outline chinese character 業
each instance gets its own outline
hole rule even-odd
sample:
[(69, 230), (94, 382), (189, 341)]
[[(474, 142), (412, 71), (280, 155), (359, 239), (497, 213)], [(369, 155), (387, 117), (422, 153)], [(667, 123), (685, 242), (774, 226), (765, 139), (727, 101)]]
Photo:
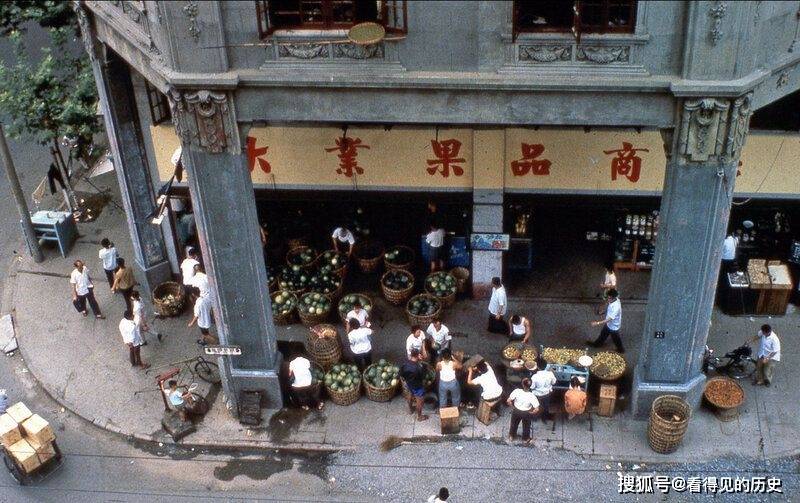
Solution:
[(370, 149), (368, 145), (361, 145), (361, 138), (356, 138), (340, 137), (335, 140), (336, 147), (326, 148), (326, 152), (331, 152), (338, 151), (338, 157), (340, 161), (336, 173), (341, 174), (349, 178), (353, 176), (354, 172), (357, 174), (364, 174), (363, 168), (358, 165), (356, 158), (358, 153), (357, 149), (362, 148)]
[(546, 159), (535, 159), (543, 153), (545, 147), (541, 144), (531, 144), (521, 143), (522, 159), (516, 160), (511, 162), (511, 168), (514, 176), (523, 176), (531, 173), (534, 175), (550, 175), (549, 170), (552, 163)]
[(634, 149), (632, 144), (624, 141), (622, 149), (604, 151), (605, 154), (618, 154), (612, 161), (611, 167), (612, 173), (612, 180), (616, 180), (618, 174), (627, 178), (632, 182), (635, 183), (639, 180), (641, 168), (641, 158), (635, 154), (640, 151), (649, 152), (649, 149)]
[(256, 161), (257, 161), (261, 170), (265, 173), (271, 173), (271, 166), (265, 157), (268, 149), (268, 147), (264, 147), (258, 148), (256, 144), (256, 137), (248, 136), (246, 140), (246, 148), (248, 164), (248, 168), (251, 173), (254, 171)]
[(455, 163), (465, 163), (465, 158), (458, 158), (459, 153), (462, 143), (458, 140), (454, 139), (442, 140), (444, 141), (431, 140), (433, 151), (437, 159), (430, 159), (426, 161), (430, 167), (426, 169), (430, 175), (434, 175), (440, 167), (443, 178), (448, 178), (451, 166), (455, 176), (463, 176), (463, 168)]

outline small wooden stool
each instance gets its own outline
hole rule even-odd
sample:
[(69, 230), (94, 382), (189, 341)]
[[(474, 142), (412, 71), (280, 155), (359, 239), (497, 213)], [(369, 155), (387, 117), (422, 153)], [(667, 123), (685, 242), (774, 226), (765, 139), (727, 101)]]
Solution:
[(598, 415), (606, 417), (612, 417), (614, 413), (617, 396), (617, 387), (614, 385), (607, 385), (605, 384), (600, 386), (599, 401), (599, 405), (597, 413)]
[(485, 400), (482, 398), (479, 404), (476, 414), (476, 418), (483, 424), (488, 425), (492, 422), (492, 412), (495, 407), (500, 403), (500, 396), (499, 398), (489, 401)]
[(460, 413), (458, 407), (445, 407), (440, 409), (440, 418), (441, 434), (458, 434), (460, 431)]

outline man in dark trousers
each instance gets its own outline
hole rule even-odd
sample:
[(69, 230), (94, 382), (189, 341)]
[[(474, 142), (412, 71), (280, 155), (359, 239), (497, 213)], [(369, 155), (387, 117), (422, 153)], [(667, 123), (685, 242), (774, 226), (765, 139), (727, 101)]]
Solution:
[(93, 294), (93, 284), (89, 275), (88, 268), (86, 268), (82, 260), (75, 260), (74, 265), (75, 269), (71, 272), (70, 279), (72, 294), (72, 299), (75, 309), (85, 317), (88, 316), (86, 305), (88, 302), (96, 318), (101, 319), (105, 318), (102, 313)]
[(410, 392), (408, 401), (409, 409), (412, 414), (416, 411), (417, 421), (424, 421), (428, 419), (427, 415), (422, 414), (424, 398), (424, 378), (426, 370), (424, 366), (420, 363), (421, 358), (419, 350), (413, 348), (410, 352), (409, 358), (402, 366), (400, 370), (400, 375), (404, 380)]
[(607, 293), (607, 305), (605, 319), (590, 322), (594, 326), (604, 325), (600, 334), (596, 341), (586, 341), (588, 345), (595, 347), (601, 347), (610, 335), (619, 353), (624, 353), (624, 348), (619, 334), (622, 318), (621, 303), (618, 297), (618, 293), (616, 289), (610, 289)]

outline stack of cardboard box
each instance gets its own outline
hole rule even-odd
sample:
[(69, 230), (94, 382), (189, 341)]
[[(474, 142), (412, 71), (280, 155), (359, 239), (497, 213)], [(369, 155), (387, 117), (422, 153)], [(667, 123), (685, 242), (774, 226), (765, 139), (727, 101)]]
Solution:
[(30, 473), (55, 456), (55, 448), (53, 444), (55, 437), (54, 433), (48, 422), (36, 414), (32, 413), (24, 404), (20, 402), (8, 408), (6, 413), (0, 416), (0, 442), (26, 472)]

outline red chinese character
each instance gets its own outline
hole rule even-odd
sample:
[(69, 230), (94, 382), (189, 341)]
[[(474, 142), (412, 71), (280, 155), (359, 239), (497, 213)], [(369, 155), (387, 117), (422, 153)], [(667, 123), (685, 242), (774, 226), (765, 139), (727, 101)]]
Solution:
[(604, 151), (605, 154), (611, 154), (616, 153), (617, 157), (613, 158), (611, 166), (612, 172), (612, 180), (616, 180), (618, 174), (627, 177), (631, 182), (635, 183), (639, 180), (641, 168), (641, 158), (635, 155), (638, 151), (650, 152), (648, 149), (634, 149), (632, 144), (627, 142), (622, 142), (623, 149)]
[(531, 144), (521, 143), (522, 159), (511, 162), (511, 168), (514, 176), (523, 176), (531, 173), (538, 176), (549, 175), (549, 170), (551, 165), (551, 161), (544, 159), (535, 159), (543, 153), (545, 147), (541, 144)]
[(461, 142), (455, 139), (449, 139), (441, 141), (431, 140), (433, 151), (437, 159), (431, 159), (427, 160), (427, 164), (432, 167), (427, 168), (429, 175), (434, 175), (441, 166), (441, 173), (444, 178), (448, 178), (451, 166), (455, 176), (463, 176), (463, 168), (454, 163), (465, 163), (465, 158), (457, 158), (462, 144)]
[(263, 172), (269, 174), (271, 171), (271, 166), (265, 158), (268, 148), (266, 147), (256, 148), (256, 138), (248, 136), (246, 140), (246, 147), (249, 171), (252, 173), (254, 171), (256, 160), (257, 160), (260, 168)]
[(356, 138), (341, 137), (334, 140), (337, 146), (324, 149), (328, 152), (339, 151), (338, 157), (340, 160), (339, 167), (335, 173), (342, 174), (347, 177), (352, 177), (354, 170), (356, 174), (364, 174), (363, 167), (358, 166), (356, 158), (358, 148), (370, 148), (369, 146), (361, 144), (361, 138)]

